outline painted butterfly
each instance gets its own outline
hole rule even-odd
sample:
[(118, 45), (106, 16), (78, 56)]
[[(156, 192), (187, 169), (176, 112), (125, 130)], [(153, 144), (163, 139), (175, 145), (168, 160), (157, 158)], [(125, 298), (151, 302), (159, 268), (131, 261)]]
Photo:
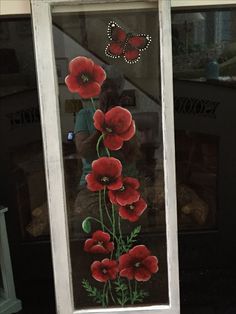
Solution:
[(143, 34), (138, 34), (126, 33), (115, 21), (110, 21), (108, 25), (108, 31), (107, 29), (108, 36), (111, 42), (107, 46), (105, 50), (106, 56), (114, 58), (119, 58), (123, 56), (125, 61), (130, 64), (136, 63), (140, 60), (141, 56), (141, 51), (146, 50), (151, 42), (151, 36)]

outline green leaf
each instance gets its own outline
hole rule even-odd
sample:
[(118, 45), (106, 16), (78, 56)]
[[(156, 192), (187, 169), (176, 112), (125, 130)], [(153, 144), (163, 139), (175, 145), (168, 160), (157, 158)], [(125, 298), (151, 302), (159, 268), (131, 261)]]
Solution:
[(82, 223), (82, 228), (84, 232), (89, 233), (91, 232), (91, 224), (89, 219), (91, 218), (89, 217), (87, 217)]
[(144, 298), (150, 295), (149, 294), (149, 293), (143, 290), (136, 290), (138, 291), (134, 291), (133, 294), (133, 300), (134, 304), (136, 302), (143, 302)]
[(120, 298), (117, 298), (118, 303), (121, 305), (122, 305), (122, 302)]
[(88, 280), (84, 279), (83, 278), (82, 283), (83, 288), (87, 291), (88, 295), (88, 296), (92, 297), (95, 302), (99, 304), (102, 304), (103, 302), (103, 297), (102, 292), (95, 287), (93, 287), (89, 284)]
[(117, 301), (121, 306), (124, 306), (129, 300), (129, 294), (128, 287), (122, 279), (118, 278), (117, 280), (113, 282), (115, 286), (115, 289)]
[(127, 235), (126, 241), (123, 241), (127, 243), (123, 243), (123, 246), (124, 252), (127, 252), (133, 245), (137, 240), (137, 236), (138, 236), (141, 230), (141, 226), (137, 226), (131, 233), (128, 237)]

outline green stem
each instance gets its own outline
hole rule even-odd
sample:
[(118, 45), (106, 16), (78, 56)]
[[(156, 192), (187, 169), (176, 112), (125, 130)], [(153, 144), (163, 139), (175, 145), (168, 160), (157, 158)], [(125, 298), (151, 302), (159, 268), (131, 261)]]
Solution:
[(106, 213), (111, 224), (113, 223), (113, 222), (108, 210), (106, 200), (106, 190), (105, 187), (103, 191), (105, 192), (103, 192), (104, 204), (106, 212)]
[[(113, 235), (113, 233), (109, 228), (104, 225), (103, 225), (106, 230), (113, 236), (114, 236), (114, 237), (118, 243), (119, 239), (115, 236), (117, 235)], [(100, 220), (93, 217), (87, 217), (87, 219), (90, 219), (95, 221), (101, 224), (101, 221)]]
[(119, 215), (118, 220), (119, 235), (120, 243), (122, 247), (122, 250), (124, 250), (123, 243), (122, 233), (121, 224), (121, 220)]
[(137, 281), (135, 279), (135, 291), (137, 294)]
[(119, 215), (118, 219), (118, 223), (119, 237), (119, 242), (117, 243), (116, 258), (118, 259), (122, 252), (123, 244), (121, 232), (120, 217)]
[(111, 296), (111, 298), (114, 303), (115, 305), (116, 303), (116, 302), (113, 296), (112, 291), (111, 283), (112, 282), (108, 281), (110, 294)]
[(134, 280), (134, 295), (133, 304), (134, 304), (136, 300), (137, 302), (137, 282), (138, 281)]
[(116, 225), (115, 215), (115, 211), (114, 204), (112, 204), (112, 229), (113, 235), (116, 235), (116, 228), (115, 223)]
[[(123, 306), (125, 305), (124, 296), (124, 292), (122, 288), (121, 291), (121, 302), (118, 302), (122, 304), (120, 305)], [(122, 283), (120, 279), (120, 276), (119, 278), (118, 276), (117, 281), (119, 285), (119, 289)]]
[(105, 147), (106, 152), (108, 156), (109, 157), (110, 157), (110, 153), (107, 147)]
[(96, 145), (96, 151), (99, 159), (101, 157), (99, 152), (99, 148), (100, 142), (101, 142), (103, 138), (103, 133), (99, 138)]
[(93, 107), (94, 111), (96, 111), (96, 107), (93, 99), (92, 97), (91, 100)]
[(109, 303), (109, 298), (108, 294), (109, 286), (107, 286), (106, 296), (106, 300), (107, 306)]
[(125, 244), (123, 240), (121, 225), (121, 219), (119, 215), (118, 218), (118, 222), (119, 238), (119, 255), (127, 251), (125, 245)]
[(128, 283), (130, 295), (130, 300), (131, 304), (134, 304), (133, 297), (132, 288), (130, 280), (128, 280)]
[[(96, 145), (96, 149), (98, 157), (100, 158), (101, 156), (99, 152), (99, 146), (101, 142), (104, 138), (104, 134), (101, 134), (101, 135), (98, 140)], [(106, 152), (108, 157), (110, 157), (111, 156), (109, 151), (107, 147), (105, 147)]]
[(107, 306), (108, 304), (107, 295), (106, 291), (107, 281), (104, 285), (103, 289), (102, 300), (102, 304), (103, 306)]
[[(104, 205), (106, 212), (107, 216), (110, 222), (111, 226), (113, 226), (113, 222), (108, 210), (106, 200), (106, 190), (104, 187), (103, 194)], [(118, 243), (119, 239), (117, 242), (117, 237), (113, 233), (112, 231), (111, 233), (113, 237), (113, 242), (115, 237), (115, 240), (116, 238), (117, 244), (118, 247), (119, 245)], [(113, 252), (112, 250), (110, 257), (111, 260), (113, 256)]]
[[(110, 153), (109, 149), (104, 145), (107, 155), (109, 158), (111, 156)], [(103, 139), (104, 141), (105, 134), (103, 132)]]
[(102, 204), (102, 198), (101, 191), (99, 191), (99, 207), (100, 219), (103, 232), (104, 230), (104, 223), (103, 219)]

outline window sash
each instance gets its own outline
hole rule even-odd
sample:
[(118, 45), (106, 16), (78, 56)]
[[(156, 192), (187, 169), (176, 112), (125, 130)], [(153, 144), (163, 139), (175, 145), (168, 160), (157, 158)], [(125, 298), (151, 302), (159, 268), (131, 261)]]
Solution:
[[(160, 48), (162, 115), (163, 143), (164, 151), (165, 194), (166, 202), (166, 223), (168, 275), (169, 299), (169, 305), (159, 305), (155, 306), (103, 309), (74, 310), (69, 245), (64, 176), (64, 170), (62, 156), (62, 146), (59, 111), (58, 88), (55, 61), (52, 28), (52, 20), (51, 11), (58, 11), (57, 5), (63, 4), (62, 10), (66, 12), (71, 11), (71, 8), (78, 9), (78, 4), (87, 5), (92, 3), (101, 5), (105, 0), (66, 0), (31, 0), (37, 72), (44, 151), (50, 222), (51, 239), (57, 307), (60, 314), (110, 313), (135, 313), (146, 314), (150, 313), (169, 314), (179, 314), (179, 287), (178, 264), (177, 225), (176, 196), (175, 163), (174, 136), (173, 99), (172, 70), (171, 22), (170, 7), (170, 0), (159, 0)], [(121, 6), (134, 5), (149, 5), (149, 2), (134, 0), (124, 0), (115, 2), (122, 2)], [(105, 5), (114, 5), (114, 1), (108, 0)], [(151, 3), (157, 7), (157, 1)]]

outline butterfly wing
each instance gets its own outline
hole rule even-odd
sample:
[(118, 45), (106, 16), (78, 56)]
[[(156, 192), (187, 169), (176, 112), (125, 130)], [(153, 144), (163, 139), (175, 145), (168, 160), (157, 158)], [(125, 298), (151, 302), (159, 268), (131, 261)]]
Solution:
[(127, 63), (131, 64), (135, 63), (140, 60), (141, 56), (140, 51), (138, 49), (131, 47), (127, 48), (126, 48), (124, 52), (124, 58)]
[(138, 34), (140, 35), (131, 35), (128, 39), (127, 44), (142, 51), (147, 49), (151, 42), (151, 37), (148, 35), (142, 34)]
[(117, 58), (118, 58), (123, 54), (125, 45), (127, 39), (127, 35), (126, 33), (116, 22), (112, 21), (108, 23), (108, 31), (107, 29), (108, 36), (111, 41), (107, 46), (105, 50), (105, 54), (110, 57)]
[(118, 58), (122, 55), (123, 55), (124, 48), (124, 44), (115, 42), (116, 41), (110, 41), (112, 42), (108, 44), (105, 50), (105, 52), (106, 56), (114, 58)]
[(110, 21), (108, 25), (108, 29), (107, 31), (109, 39), (113, 41), (125, 43), (127, 38), (127, 34), (126, 33), (116, 22), (112, 21)]
[(141, 56), (141, 51), (143, 51), (147, 49), (151, 42), (151, 37), (148, 35), (143, 34), (139, 34), (137, 35), (131, 35), (129, 36), (125, 45), (124, 52), (124, 58), (126, 62), (131, 64), (134, 63), (135, 63), (140, 60)]

